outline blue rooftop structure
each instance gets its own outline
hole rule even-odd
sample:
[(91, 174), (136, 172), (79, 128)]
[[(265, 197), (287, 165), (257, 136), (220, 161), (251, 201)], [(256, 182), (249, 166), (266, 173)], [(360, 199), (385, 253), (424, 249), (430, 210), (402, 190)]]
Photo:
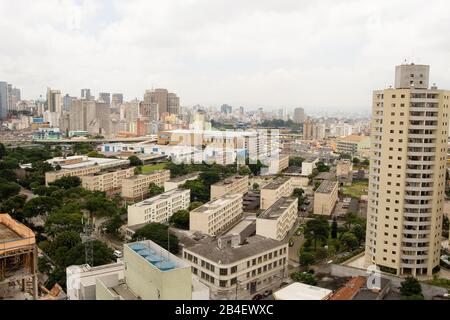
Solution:
[(159, 253), (154, 249), (144, 243), (135, 243), (128, 245), (131, 249), (157, 268), (161, 271), (168, 271), (179, 267), (175, 261), (171, 261), (172, 258), (165, 252), (165, 254)]

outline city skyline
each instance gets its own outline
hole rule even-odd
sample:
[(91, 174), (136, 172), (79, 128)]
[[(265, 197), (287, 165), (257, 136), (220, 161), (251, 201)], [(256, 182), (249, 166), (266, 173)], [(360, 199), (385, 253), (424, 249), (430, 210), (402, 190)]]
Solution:
[[(1, 3), (0, 9), (6, 12), (15, 12), (15, 23), (9, 23), (6, 16), (3, 26), (5, 37), (0, 57), (5, 63), (0, 68), (1, 79), (22, 88), (24, 100), (44, 96), (47, 86), (71, 95), (79, 93), (80, 88), (90, 88), (94, 92), (123, 92), (127, 101), (140, 97), (145, 90), (154, 87), (170, 88), (181, 97), (183, 106), (199, 104), (219, 106), (224, 103), (249, 108), (263, 107), (267, 110), (299, 107), (321, 111), (348, 111), (356, 108), (370, 111), (370, 93), (373, 88), (388, 88), (394, 72), (391, 66), (401, 64), (405, 60), (433, 65), (433, 77), (429, 82), (445, 88), (450, 86), (449, 66), (446, 61), (448, 41), (432, 30), (448, 29), (448, 21), (444, 19), (449, 5), (444, 1), (438, 1), (431, 7), (415, 0), (406, 8), (400, 2), (386, 3), (323, 1), (318, 3), (289, 1), (279, 8), (274, 1), (250, 2), (239, 8), (227, 8), (225, 2), (219, 1), (213, 4), (195, 0), (185, 7), (171, 2), (156, 6), (150, 1), (61, 1), (48, 1), (43, 5), (23, 0), (13, 3)], [(427, 40), (419, 43), (412, 40), (426, 35)], [(153, 12), (150, 21), (144, 12)], [(409, 25), (406, 32), (400, 25)], [(149, 28), (141, 28), (145, 21)], [(327, 87), (327, 94), (323, 94), (323, 87)], [(429, 14), (421, 15), (425, 8)]]

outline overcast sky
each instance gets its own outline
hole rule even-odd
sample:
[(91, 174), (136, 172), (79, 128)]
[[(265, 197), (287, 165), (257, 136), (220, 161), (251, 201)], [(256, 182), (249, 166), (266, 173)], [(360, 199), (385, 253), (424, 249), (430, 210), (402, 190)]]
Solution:
[(180, 95), (182, 105), (219, 105), (226, 103), (237, 106), (276, 108), (302, 106), (308, 110), (369, 108), (371, 104), (371, 90), (390, 86), (394, 79), (394, 66), (407, 60), (431, 65), (431, 81), (450, 90), (450, 0), (428, 1), (419, 0), (397, 1), (356, 1), (248, 0), (239, 1), (223, 0), (176, 0), (172, 1), (128, 0), (44, 0), (38, 1), (16, 0), (12, 1), (0, 0), (0, 81), (6, 81), (21, 88), (24, 98), (30, 99), (44, 93), (48, 86), (79, 97), (81, 88), (90, 88), (95, 95), (99, 92), (123, 92), (126, 99), (141, 98), (146, 88), (164, 87)]

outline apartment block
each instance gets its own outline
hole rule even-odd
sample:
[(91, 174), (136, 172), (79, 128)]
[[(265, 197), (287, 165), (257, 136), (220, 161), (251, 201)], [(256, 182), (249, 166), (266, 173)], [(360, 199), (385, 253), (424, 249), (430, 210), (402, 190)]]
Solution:
[(316, 165), (319, 161), (320, 160), (316, 157), (312, 157), (305, 159), (302, 163), (302, 167), (301, 174), (304, 176), (308, 176), (312, 174), (314, 169), (316, 168)]
[(358, 135), (349, 135), (349, 136), (338, 138), (336, 142), (336, 152), (344, 154), (354, 155), (370, 149), (370, 137), (366, 136)]
[(338, 181), (324, 180), (314, 194), (314, 214), (321, 215), (325, 215), (329, 216), (331, 215), (336, 204), (338, 200)]
[(88, 190), (94, 191), (113, 192), (121, 192), (122, 183), (123, 179), (125, 179), (134, 176), (134, 168), (128, 168), (120, 170), (107, 172), (100, 172), (83, 176), (81, 175), (82, 187)]
[(248, 192), (248, 186), (249, 180), (247, 175), (245, 176), (235, 175), (235, 176), (228, 178), (211, 185), (211, 200), (214, 200), (228, 194), (234, 194), (238, 193), (240, 194), (244, 194)]
[(272, 206), (257, 217), (256, 222), (256, 234), (262, 236), (280, 241), (283, 240), (295, 224), (298, 214), (298, 198), (290, 197), (282, 197), (275, 202)]
[(373, 91), (371, 159), (370, 163), (366, 247), (366, 262), (400, 275), (424, 275), (432, 277), (433, 269), (439, 265), (441, 245), (441, 234), (444, 210), (444, 195), (450, 97), (450, 91), (440, 90), (436, 86), (428, 87), (429, 67), (425, 65), (405, 64), (396, 67), (395, 88)]
[(245, 243), (235, 243), (227, 238), (223, 241), (209, 239), (191, 247), (183, 248), (183, 259), (191, 265), (192, 273), (200, 278), (200, 281), (210, 289), (210, 298), (216, 300), (224, 300), (251, 299), (254, 295), (262, 293), (266, 290), (272, 290), (279, 287), (287, 275), (288, 257), (288, 244), (256, 235), (247, 238)]
[(142, 199), (149, 194), (149, 186), (151, 182), (160, 187), (163, 187), (165, 182), (170, 180), (170, 170), (157, 170), (151, 172), (147, 174), (141, 174), (130, 177), (122, 180), (122, 190), (121, 194), (124, 199), (128, 201), (134, 201), (140, 199)]
[(199, 175), (198, 171), (193, 173), (177, 177), (169, 180), (164, 183), (164, 188), (165, 192), (176, 189), (177, 188), (187, 182), (187, 181), (194, 180), (198, 179)]
[(175, 189), (137, 203), (128, 206), (128, 226), (130, 226), (152, 222), (163, 223), (167, 223), (170, 217), (176, 212), (188, 208), (190, 203), (190, 190), (180, 189)]
[(261, 188), (260, 207), (262, 209), (267, 209), (275, 203), (279, 199), (282, 197), (288, 197), (292, 195), (293, 190), (292, 177), (280, 177), (273, 180), (273, 181)]
[(195, 209), (190, 212), (190, 231), (198, 231), (207, 235), (216, 236), (224, 232), (235, 224), (243, 215), (243, 194), (230, 194), (211, 201)]
[(336, 164), (336, 176), (339, 177), (346, 177), (352, 172), (353, 168), (351, 160), (347, 159), (340, 159), (342, 160), (338, 160)]
[(84, 167), (73, 169), (63, 169), (54, 171), (50, 171), (45, 173), (45, 181), (47, 186), (51, 183), (63, 177), (68, 176), (76, 176), (81, 177), (89, 175), (95, 174), (101, 171), (101, 167), (99, 166), (91, 166), (89, 167)]

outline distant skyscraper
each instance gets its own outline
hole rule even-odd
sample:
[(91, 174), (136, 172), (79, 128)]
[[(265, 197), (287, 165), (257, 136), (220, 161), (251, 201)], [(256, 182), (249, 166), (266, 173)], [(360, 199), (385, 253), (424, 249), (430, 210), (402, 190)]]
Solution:
[(158, 121), (159, 119), (158, 105), (156, 102), (152, 102), (152, 95), (151, 91), (147, 91), (144, 95), (144, 100), (141, 102), (140, 107), (140, 116), (146, 118), (150, 121)]
[(5, 82), (0, 82), (0, 119), (4, 119), (7, 117), (8, 111), (8, 84)]
[(166, 116), (170, 114), (174, 114), (178, 115), (180, 111), (180, 106), (179, 97), (173, 93), (169, 93), (167, 89), (158, 88), (153, 90), (148, 90), (144, 93), (147, 97), (147, 103), (156, 103), (158, 107), (158, 113), (159, 119), (163, 119)]
[(223, 104), (221, 107), (221, 113), (227, 114), (231, 114), (232, 112), (232, 106), (226, 105), (228, 104)]
[(304, 123), (304, 116), (305, 118), (304, 109), (302, 108), (295, 108), (294, 111), (294, 123), (300, 123), (298, 124)]
[(99, 102), (103, 102), (107, 104), (109, 107), (111, 104), (111, 95), (110, 93), (106, 93), (102, 92), (103, 93), (99, 93)]
[(81, 89), (81, 99), (91, 100), (92, 98), (90, 89)]
[(371, 263), (400, 275), (426, 275), (431, 277), (434, 269), (439, 265), (440, 257), (445, 183), (450, 91), (439, 90), (434, 86), (428, 89), (429, 66), (409, 64), (396, 67), (395, 88), (374, 91), (373, 97), (371, 145), (366, 242), (366, 263)]
[(76, 99), (76, 97), (72, 97), (68, 95), (70, 94), (66, 94), (63, 98), (63, 111), (69, 111), (72, 104), (72, 101)]
[(58, 90), (53, 90), (49, 87), (47, 90), (47, 110), (50, 112), (62, 113), (61, 95), (61, 92)]
[(121, 93), (113, 93), (112, 95), (111, 106), (113, 107), (117, 107), (121, 104), (123, 103), (123, 94)]
[(168, 110), (169, 114), (173, 114), (178, 115), (180, 111), (180, 103), (179, 98), (176, 94), (172, 93), (169, 93), (168, 96)]
[(304, 121), (303, 128), (303, 139), (305, 140), (309, 140), (313, 138), (313, 122), (309, 119), (308, 119)]
[(69, 115), (70, 130), (75, 131), (87, 131), (91, 134), (99, 134), (106, 135), (110, 134), (111, 121), (109, 108), (106, 103), (103, 103), (85, 99), (77, 99), (71, 102), (72, 104)]

